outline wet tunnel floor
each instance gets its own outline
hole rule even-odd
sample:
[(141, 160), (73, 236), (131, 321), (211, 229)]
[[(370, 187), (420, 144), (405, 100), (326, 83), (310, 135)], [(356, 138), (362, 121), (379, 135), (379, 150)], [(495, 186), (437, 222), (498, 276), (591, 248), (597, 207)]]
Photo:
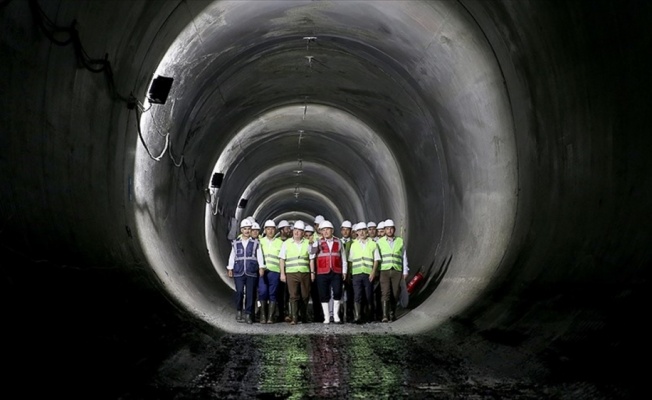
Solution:
[[(450, 349), (441, 348), (436, 340), (412, 336), (376, 335), (328, 335), (225, 335), (211, 345), (209, 339), (204, 345), (182, 348), (162, 363), (154, 375), (144, 384), (123, 395), (121, 399), (243, 399), (251, 398), (272, 399), (440, 399), (601, 399), (624, 398), (611, 388), (600, 388), (594, 384), (586, 381), (542, 383), (519, 377), (493, 376), (488, 369), (472, 365), (469, 360), (451, 354)], [(530, 371), (512, 372), (515, 376)]]

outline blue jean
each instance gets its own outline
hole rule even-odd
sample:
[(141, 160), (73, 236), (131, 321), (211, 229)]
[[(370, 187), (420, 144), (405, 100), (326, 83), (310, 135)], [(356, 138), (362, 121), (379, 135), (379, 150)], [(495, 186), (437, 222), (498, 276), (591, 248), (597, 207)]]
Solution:
[[(255, 295), (258, 278), (257, 276), (250, 276), (244, 275), (239, 277), (235, 277), (236, 295), (236, 311), (242, 310), (244, 299), (245, 310), (245, 314), (253, 314)], [(246, 293), (244, 292), (246, 287)]]
[(258, 287), (258, 299), (261, 301), (267, 301), (267, 300), (275, 302), (277, 301), (277, 292), (279, 287), (280, 277), (280, 273), (272, 271), (266, 270), (263, 277), (259, 278)]

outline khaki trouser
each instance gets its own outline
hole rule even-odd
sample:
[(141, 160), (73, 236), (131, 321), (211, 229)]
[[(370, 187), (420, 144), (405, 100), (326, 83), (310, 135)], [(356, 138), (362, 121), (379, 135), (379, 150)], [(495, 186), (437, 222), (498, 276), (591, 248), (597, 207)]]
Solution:
[(293, 273), (286, 273), (286, 280), (288, 288), (290, 298), (290, 302), (297, 302), (301, 299), (307, 305), (310, 298), (310, 290), (311, 284), (310, 273), (298, 272)]
[(401, 271), (394, 269), (388, 270), (380, 270), (381, 301), (390, 301), (391, 297), (389, 296), (393, 295), (394, 302), (398, 301), (399, 299), (400, 282), (403, 276)]

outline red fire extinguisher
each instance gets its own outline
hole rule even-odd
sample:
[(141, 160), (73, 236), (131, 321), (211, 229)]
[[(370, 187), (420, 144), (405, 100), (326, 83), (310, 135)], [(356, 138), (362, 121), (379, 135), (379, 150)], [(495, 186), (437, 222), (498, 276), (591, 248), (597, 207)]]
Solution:
[(407, 285), (407, 293), (412, 294), (413, 292), (419, 284), (424, 278), (423, 271), (423, 265), (420, 269), (410, 281)]

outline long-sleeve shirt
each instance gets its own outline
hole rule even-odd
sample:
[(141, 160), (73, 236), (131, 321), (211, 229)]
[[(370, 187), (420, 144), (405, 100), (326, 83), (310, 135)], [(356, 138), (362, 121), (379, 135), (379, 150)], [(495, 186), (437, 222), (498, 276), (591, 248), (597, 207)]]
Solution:
[[(344, 246), (344, 242), (343, 244), (340, 239), (340, 252), (342, 263), (342, 273), (345, 274), (347, 273), (348, 267), (346, 252)], [(318, 252), (320, 239), (317, 241), (313, 242), (312, 246), (312, 250), (310, 254), (310, 258), (311, 260), (316, 258)], [(325, 239), (329, 249), (332, 251), (333, 242), (334, 242), (333, 238), (329, 239)]]
[[(257, 246), (256, 255), (259, 265), (259, 269), (264, 269), (266, 268), (265, 264), (264, 259), (260, 245)], [(227, 266), (227, 270), (231, 270), (234, 268), (235, 258), (235, 254), (233, 246), (232, 247)], [(242, 245), (246, 250), (249, 240), (255, 240), (250, 238), (251, 239), (242, 239)]]
[[(403, 275), (408, 275), (409, 271), (407, 256), (405, 247), (405, 243), (404, 242), (402, 258), (403, 256)], [(387, 237), (387, 241), (391, 249), (392, 248), (393, 250), (394, 244), (394, 237)]]

